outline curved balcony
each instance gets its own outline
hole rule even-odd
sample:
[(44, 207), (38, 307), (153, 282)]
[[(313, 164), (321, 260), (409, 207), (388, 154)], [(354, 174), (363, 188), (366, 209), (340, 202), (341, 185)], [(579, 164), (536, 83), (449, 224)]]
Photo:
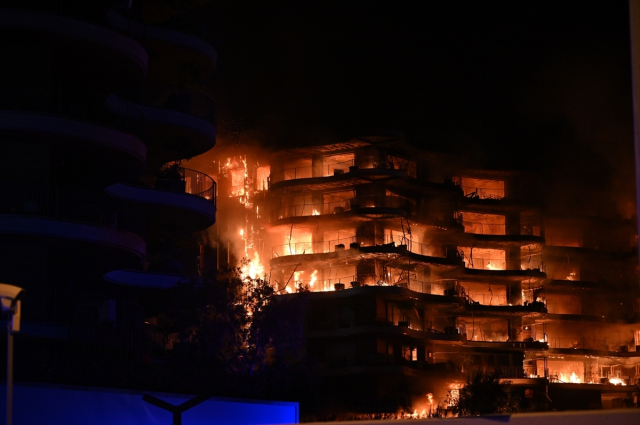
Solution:
[(270, 217), (272, 222), (289, 218), (334, 215), (346, 213), (352, 213), (360, 215), (370, 214), (395, 215), (402, 216), (411, 215), (415, 215), (417, 210), (416, 205), (412, 203), (405, 198), (393, 196), (362, 196), (341, 201), (329, 203), (320, 203), (295, 205), (277, 208), (272, 210)]
[(105, 280), (118, 284), (148, 288), (163, 289), (168, 289), (180, 282), (200, 275), (200, 251), (196, 248), (187, 248), (175, 246), (164, 246), (148, 245), (144, 270), (129, 269), (115, 270), (107, 273), (103, 276)]
[(136, 80), (142, 79), (147, 73), (148, 56), (146, 51), (138, 42), (115, 31), (75, 19), (38, 11), (2, 8), (0, 12), (0, 26), (8, 38), (14, 40), (36, 40), (55, 49), (61, 49), (61, 57), (74, 58), (81, 58), (83, 66), (81, 70), (68, 66), (64, 69), (81, 76), (89, 74), (95, 71), (105, 78), (119, 79), (126, 78)]
[(77, 189), (48, 186), (24, 185), (4, 185), (0, 187), (0, 233), (7, 235), (41, 237), (99, 244), (131, 252), (141, 258), (145, 256), (146, 246), (144, 240), (145, 223), (141, 209), (99, 193)]
[(181, 179), (167, 180), (161, 182), (156, 182), (156, 188), (151, 188), (144, 186), (135, 186), (123, 184), (115, 184), (107, 188), (106, 192), (117, 198), (149, 206), (146, 213), (151, 217), (162, 222), (170, 222), (178, 225), (186, 231), (191, 232), (205, 229), (215, 223), (216, 205), (216, 185), (214, 180), (205, 174), (192, 170), (182, 168)]
[(451, 190), (448, 186), (438, 183), (416, 180), (414, 176), (410, 176), (407, 169), (402, 169), (371, 165), (363, 167), (354, 164), (355, 160), (314, 166), (285, 168), (272, 171), (269, 177), (269, 186), (271, 190), (281, 190), (288, 192), (311, 190), (324, 190), (357, 186), (363, 184), (368, 184), (375, 180), (387, 179), (389, 185), (400, 186), (417, 191), (422, 194), (439, 192), (444, 189)]
[(504, 283), (511, 282), (540, 282), (546, 278), (545, 268), (545, 264), (539, 259), (528, 262), (520, 263), (520, 269), (509, 269), (507, 266), (507, 261), (504, 255), (500, 256), (493, 252), (494, 257), (484, 256), (480, 256), (470, 257), (464, 254), (464, 249), (458, 249), (458, 255), (463, 261), (464, 267), (448, 273), (445, 277), (467, 282), (500, 282)]
[(520, 247), (532, 244), (544, 244), (545, 240), (543, 236), (532, 234), (527, 226), (521, 226), (520, 234), (506, 234), (506, 224), (498, 224), (463, 221), (464, 233), (459, 236), (458, 243), (465, 246), (472, 245), (478, 248), (492, 248), (504, 246), (516, 246)]
[(144, 40), (149, 49), (152, 53), (157, 49), (162, 52), (163, 57), (170, 57), (174, 63), (194, 63), (206, 76), (215, 70), (217, 61), (217, 53), (214, 47), (208, 42), (194, 34), (194, 25), (183, 26), (179, 29), (166, 28), (148, 25), (144, 23), (135, 21), (120, 14), (113, 9), (107, 15), (107, 22), (113, 27), (133, 37)]
[(443, 258), (447, 257), (447, 250), (446, 246), (419, 243), (408, 240), (402, 244), (397, 244), (392, 241), (389, 242), (390, 238), (386, 234), (379, 244), (369, 245), (365, 242), (358, 242), (355, 236), (326, 241), (308, 242), (299, 242), (280, 245), (272, 247), (272, 258), (293, 255), (327, 253), (352, 249), (379, 247), (386, 247), (402, 249), (415, 254), (425, 256), (439, 257)]
[(61, 84), (48, 84), (35, 81), (1, 81), (0, 86), (0, 128), (4, 134), (20, 140), (33, 141), (35, 135), (46, 134), (46, 137), (36, 137), (38, 142), (47, 142), (60, 149), (66, 149), (69, 155), (81, 154), (83, 162), (100, 164), (109, 163), (137, 171), (145, 166), (147, 150), (145, 145), (132, 132), (140, 133), (145, 125), (141, 116), (132, 110), (128, 117), (121, 117), (111, 114), (105, 107), (104, 103), (107, 95)]
[[(109, 109), (123, 116), (135, 118), (139, 112), (146, 121), (145, 132), (147, 143), (150, 147), (149, 161), (158, 166), (172, 161), (199, 155), (214, 147), (216, 138), (216, 111), (215, 106), (211, 100), (206, 116), (199, 116), (192, 113), (191, 105), (189, 104), (179, 110), (165, 107), (144, 106), (122, 99), (115, 95), (110, 95), (106, 102)], [(174, 106), (170, 104), (166, 106)]]

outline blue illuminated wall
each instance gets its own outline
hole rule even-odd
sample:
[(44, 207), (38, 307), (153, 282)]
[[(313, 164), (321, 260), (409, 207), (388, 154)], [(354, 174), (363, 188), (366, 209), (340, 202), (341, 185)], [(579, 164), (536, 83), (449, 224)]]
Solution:
[[(175, 405), (180, 405), (193, 396), (151, 392), (142, 392), (84, 387), (71, 387), (44, 385), (16, 384), (14, 388), (14, 423), (18, 425), (46, 425), (50, 424), (81, 425), (89, 424), (96, 425), (128, 424), (145, 425), (172, 425), (172, 414), (142, 400), (143, 394), (149, 394)], [(183, 413), (182, 425), (223, 425), (286, 424), (298, 423), (298, 403), (212, 398)], [(0, 391), (0, 420), (4, 420), (6, 413), (6, 383), (1, 383)]]

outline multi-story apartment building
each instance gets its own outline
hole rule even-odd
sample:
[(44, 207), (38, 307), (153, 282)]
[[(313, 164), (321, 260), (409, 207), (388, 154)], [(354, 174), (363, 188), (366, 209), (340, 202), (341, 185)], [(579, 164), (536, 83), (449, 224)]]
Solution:
[(331, 397), (353, 411), (395, 411), (399, 405), (428, 410), (444, 404), (448, 392), (457, 390), (472, 371), (501, 368), (503, 376), (525, 392), (532, 408), (582, 408), (618, 405), (637, 389), (640, 362), (637, 269), (634, 240), (637, 232), (630, 219), (546, 215), (541, 199), (535, 197), (536, 176), (527, 173), (469, 169), (454, 156), (429, 152), (404, 143), (401, 135), (391, 133), (328, 144), (279, 150), (252, 168), (253, 157), (219, 162), (220, 200), (230, 212), (218, 224), (218, 236), (235, 238), (237, 246), (225, 243), (221, 262), (245, 256), (252, 261), (245, 273), (266, 276), (282, 296), (295, 297), (300, 288), (309, 289), (305, 321), (307, 355), (315, 360), (331, 384)]
[(90, 3), (27, 0), (4, 3), (0, 13), (2, 65), (0, 72), (0, 134), (5, 161), (0, 196), (0, 281), (26, 288), (18, 353), (29, 353), (17, 363), (17, 379), (67, 379), (63, 364), (44, 369), (51, 362), (64, 362), (68, 347), (89, 347), (98, 352), (121, 352), (133, 358), (142, 359), (145, 319), (157, 313), (141, 300), (153, 298), (153, 291), (172, 286), (186, 274), (198, 274), (200, 248), (190, 235), (215, 223), (215, 183), (208, 175), (176, 166), (163, 166), (207, 151), (216, 144), (215, 106), (201, 80), (215, 70), (216, 49), (186, 21), (189, 16), (170, 7), (145, 7), (146, 2), (95, 1)]

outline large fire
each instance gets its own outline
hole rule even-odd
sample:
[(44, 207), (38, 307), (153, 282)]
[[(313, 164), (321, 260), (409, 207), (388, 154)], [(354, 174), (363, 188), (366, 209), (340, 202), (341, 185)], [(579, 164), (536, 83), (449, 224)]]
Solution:
[(256, 279), (264, 277), (264, 266), (261, 264), (259, 254), (255, 251), (252, 259), (243, 265), (241, 269), (241, 275), (243, 279)]
[(317, 275), (318, 271), (316, 270), (315, 269), (311, 275), (311, 278), (309, 283), (309, 287), (312, 289), (313, 289), (314, 285), (317, 281)]
[(577, 383), (581, 383), (581, 381), (579, 377), (574, 373), (576, 372), (572, 372), (570, 376), (568, 374), (560, 373), (559, 379), (563, 382)]

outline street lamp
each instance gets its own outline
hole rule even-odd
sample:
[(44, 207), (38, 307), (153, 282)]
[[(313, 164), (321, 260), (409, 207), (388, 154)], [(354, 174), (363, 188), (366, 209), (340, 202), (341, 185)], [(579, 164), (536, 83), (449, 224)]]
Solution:
[(20, 331), (20, 324), (21, 304), (20, 299), (24, 293), (24, 289), (11, 285), (0, 283), (0, 300), (2, 311), (8, 313), (7, 336), (7, 417), (7, 425), (12, 425), (13, 377), (13, 333)]

